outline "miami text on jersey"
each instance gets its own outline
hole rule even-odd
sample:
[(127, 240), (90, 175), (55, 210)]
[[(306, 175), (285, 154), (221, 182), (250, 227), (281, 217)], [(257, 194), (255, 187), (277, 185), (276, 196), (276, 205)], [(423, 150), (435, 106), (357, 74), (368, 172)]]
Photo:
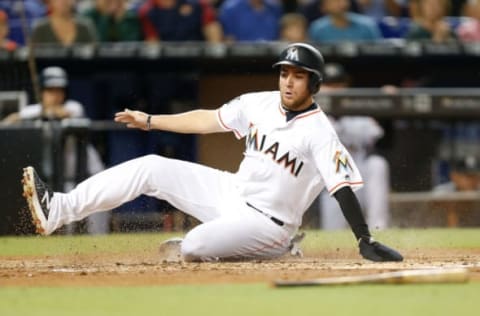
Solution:
[(301, 161), (297, 161), (297, 157), (291, 158), (291, 152), (279, 153), (280, 142), (275, 142), (272, 144), (267, 144), (267, 135), (259, 135), (258, 130), (252, 126), (249, 128), (249, 133), (246, 139), (246, 147), (254, 150), (259, 151), (269, 156), (275, 161), (286, 169), (293, 175), (296, 177), (298, 176), (302, 168), (304, 163)]

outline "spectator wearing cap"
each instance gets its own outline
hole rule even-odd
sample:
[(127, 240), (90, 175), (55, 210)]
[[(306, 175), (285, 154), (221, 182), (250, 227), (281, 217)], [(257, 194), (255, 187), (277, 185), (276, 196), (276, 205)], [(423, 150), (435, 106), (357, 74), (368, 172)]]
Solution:
[(230, 41), (267, 41), (278, 40), (279, 36), (279, 27), (282, 10), (281, 6), (278, 2), (267, 0), (225, 0), (219, 10), (219, 18), (225, 34), (226, 39)]
[[(11, 114), (4, 119), (3, 123), (8, 124), (18, 123), (22, 121), (41, 120), (58, 120), (80, 118), (84, 117), (84, 106), (75, 100), (67, 99), (68, 77), (64, 69), (60, 67), (52, 66), (44, 69), (40, 74), (41, 88), (41, 98), (40, 103), (29, 105), (20, 110), (20, 112)], [(65, 189), (73, 188), (75, 175), (76, 165), (76, 140), (71, 136), (66, 138), (64, 146), (64, 177), (66, 180)], [(110, 214), (107, 211), (107, 214), (98, 216), (96, 214), (92, 217), (87, 219), (87, 229), (89, 233), (96, 234), (107, 233), (109, 229)], [(101, 171), (104, 169), (104, 165), (98, 153), (92, 145), (87, 144), (87, 174), (92, 175)]]
[(312, 41), (324, 43), (328, 42), (351, 41), (373, 41), (381, 39), (382, 37), (379, 27), (373, 19), (365, 15), (350, 12), (350, 4), (348, 0), (322, 0), (322, 10), (325, 16), (313, 21), (309, 28), (309, 36)]
[(8, 17), (5, 11), (1, 10), (0, 11), (0, 49), (3, 49), (8, 51), (12, 51), (16, 49), (17, 48), (17, 44), (13, 41), (9, 39), (8, 40), (9, 30)]
[(33, 28), (31, 40), (33, 44), (58, 44), (64, 46), (70, 46), (76, 44), (80, 44), (94, 43), (96, 40), (96, 34), (94, 28), (88, 19), (73, 16), (74, 6), (74, 0), (47, 0), (48, 8), (50, 12), (49, 16), (38, 21)]
[(205, 0), (146, 0), (144, 4), (140, 7), (139, 12), (144, 39), (151, 42), (166, 41), (205, 41), (213, 43), (217, 43), (222, 41), (223, 35), (222, 28), (217, 20), (214, 8)]
[[(386, 229), (390, 223), (390, 211), (388, 198), (390, 189), (390, 169), (388, 161), (376, 151), (376, 144), (384, 135), (384, 130), (374, 118), (366, 116), (343, 116), (336, 119), (330, 117), (340, 140), (346, 146), (356, 163), (364, 179), (364, 186), (357, 195), (364, 210), (368, 225), (377, 229)], [(348, 88), (351, 84), (351, 78), (342, 65), (337, 63), (326, 63), (324, 69), (324, 80), (320, 89), (320, 94), (339, 92)], [(346, 228), (347, 224), (336, 201), (327, 194), (320, 195), (321, 225), (322, 229), (341, 229)]]

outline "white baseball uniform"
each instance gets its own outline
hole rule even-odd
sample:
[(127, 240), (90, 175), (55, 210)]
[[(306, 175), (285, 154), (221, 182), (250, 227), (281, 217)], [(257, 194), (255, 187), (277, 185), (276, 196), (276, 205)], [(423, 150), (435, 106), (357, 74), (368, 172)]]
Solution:
[(208, 260), (236, 258), (269, 258), (279, 256), (288, 251), (290, 240), (300, 226), (303, 213), (325, 186), (330, 194), (345, 186), (351, 186), (354, 190), (362, 186), (362, 180), (357, 168), (350, 155), (340, 142), (328, 118), (317, 105), (287, 121), (287, 114), (281, 105), (279, 91), (244, 94), (219, 108), (217, 114), (219, 124), (226, 130), (234, 132), (237, 138), (246, 138), (246, 147), (243, 160), (237, 172), (233, 174), (193, 163), (151, 155), (129, 161), (104, 171), (84, 181), (69, 193), (55, 193), (52, 199), (47, 231), (51, 232), (66, 223), (80, 219), (92, 213), (113, 208), (143, 194), (166, 200), (177, 208), (199, 219), (202, 223), (187, 233), (181, 247), (183, 256), (187, 259)]

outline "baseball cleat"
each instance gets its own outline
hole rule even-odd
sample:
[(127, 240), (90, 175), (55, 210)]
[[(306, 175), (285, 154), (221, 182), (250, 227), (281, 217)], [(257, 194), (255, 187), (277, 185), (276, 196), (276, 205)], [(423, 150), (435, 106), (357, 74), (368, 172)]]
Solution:
[(181, 250), (181, 244), (183, 240), (183, 239), (178, 237), (174, 237), (174, 238), (169, 239), (162, 242), (159, 247), (159, 251), (160, 259), (165, 262), (180, 262), (182, 261)]
[(304, 256), (303, 252), (300, 247), (300, 243), (302, 242), (305, 237), (305, 232), (300, 232), (302, 233), (297, 233), (290, 241), (289, 251), (290, 251), (291, 256), (296, 257), (302, 258)]
[(23, 177), (22, 181), (23, 187), (23, 195), (26, 200), (32, 216), (32, 221), (36, 228), (36, 233), (43, 235), (48, 235), (46, 228), (47, 226), (47, 221), (50, 210), (50, 201), (53, 196), (53, 192), (40, 178), (33, 167), (30, 166), (23, 169)]

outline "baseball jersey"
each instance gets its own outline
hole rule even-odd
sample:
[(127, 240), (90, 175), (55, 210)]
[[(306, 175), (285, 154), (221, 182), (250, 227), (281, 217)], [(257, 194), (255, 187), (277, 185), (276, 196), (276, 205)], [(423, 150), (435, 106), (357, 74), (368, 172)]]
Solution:
[[(22, 120), (32, 120), (41, 118), (42, 114), (42, 104), (33, 104), (27, 106), (20, 110), (19, 115)], [(68, 113), (69, 113), (70, 117), (75, 118), (84, 117), (84, 110), (82, 105), (78, 102), (74, 100), (66, 100), (63, 106)]]
[(218, 109), (217, 115), (220, 125), (226, 130), (232, 131), (238, 139), (245, 138), (246, 146), (243, 159), (236, 174), (242, 199), (257, 208), (289, 224), (300, 226), (303, 214), (324, 187), (332, 194), (342, 187), (351, 186), (354, 190), (360, 188), (363, 184), (361, 176), (351, 156), (340, 142), (335, 131), (327, 117), (318, 106), (296, 116), (287, 122), (285, 109), (281, 105), (280, 91), (268, 91), (241, 95)]

